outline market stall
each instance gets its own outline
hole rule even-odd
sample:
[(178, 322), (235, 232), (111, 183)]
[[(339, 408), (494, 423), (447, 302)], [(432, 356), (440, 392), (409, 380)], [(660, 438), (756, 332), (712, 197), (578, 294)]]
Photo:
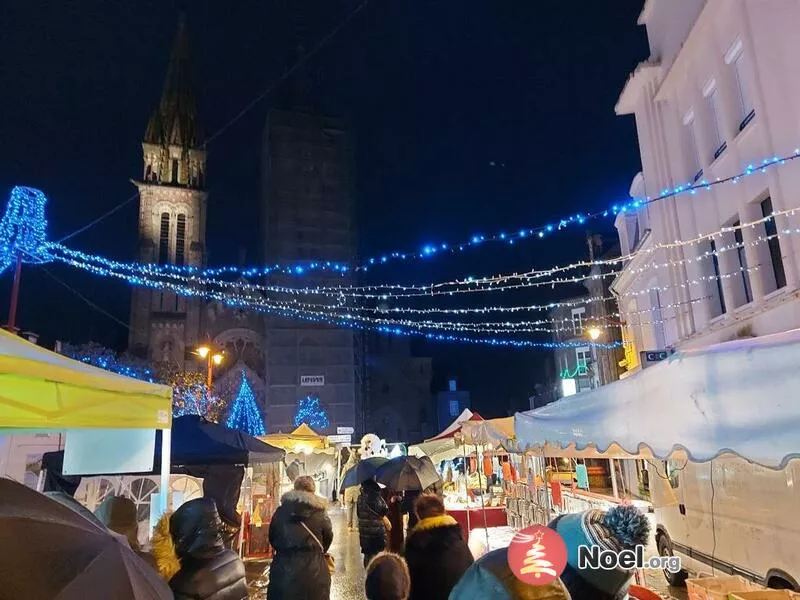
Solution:
[[(760, 541), (788, 533), (781, 514), (797, 502), (792, 482), (797, 475), (800, 450), (800, 405), (795, 400), (800, 379), (800, 330), (677, 352), (667, 360), (619, 382), (570, 397), (533, 411), (515, 414), (515, 431), (518, 443), (526, 449), (526, 459), (541, 463), (549, 457), (645, 460), (652, 477), (653, 506), (659, 527), (658, 552), (670, 554), (675, 548), (696, 573), (714, 573), (695, 549), (719, 540), (713, 562), (743, 572), (760, 583), (792, 587), (800, 578), (795, 550), (773, 552), (774, 546)], [(750, 499), (758, 497), (776, 508), (760, 512), (760, 519), (720, 521), (717, 514), (750, 514), (758, 503)], [(584, 492), (577, 499), (592, 506), (592, 494)], [(551, 491), (547, 501), (554, 502), (553, 491), (562, 484), (545, 486)], [(796, 549), (796, 541), (783, 546)], [(741, 535), (746, 522), (747, 536)]]
[(326, 436), (318, 434), (308, 424), (303, 423), (289, 434), (280, 432), (258, 437), (261, 441), (286, 450), (285, 467), (281, 481), (281, 493), (288, 491), (291, 487), (293, 482), (298, 476), (307, 475), (313, 477), (316, 481), (318, 494), (326, 498), (330, 499), (336, 487), (337, 453), (335, 446), (329, 444)]
[[(128, 465), (147, 465), (148, 470), (153, 468), (156, 430), (162, 430), (161, 453), (169, 458), (172, 402), (172, 388), (124, 377), (68, 358), (40, 347), (6, 331), (0, 331), (0, 432), (4, 435), (38, 432), (66, 432), (66, 453), (69, 471), (81, 474), (97, 473), (105, 464)], [(169, 487), (169, 460), (164, 460), (160, 472), (161, 489)], [(163, 494), (159, 499), (160, 511), (167, 509), (167, 497)]]

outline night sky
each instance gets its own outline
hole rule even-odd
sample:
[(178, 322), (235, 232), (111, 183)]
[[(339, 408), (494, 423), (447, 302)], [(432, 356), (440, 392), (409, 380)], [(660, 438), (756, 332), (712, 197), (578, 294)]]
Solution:
[[(317, 82), (313, 98), (321, 111), (343, 118), (355, 137), (360, 252), (364, 255), (418, 248), (429, 242), (467, 240), (472, 234), (540, 225), (570, 212), (597, 210), (624, 198), (640, 163), (633, 120), (614, 116), (613, 106), (631, 70), (647, 56), (646, 35), (636, 22), (643, 0), (584, 2), (513, 0), (371, 0), (303, 69)], [(162, 0), (129, 2), (38, 0), (8, 0), (0, 10), (0, 196), (18, 184), (40, 187), (49, 197), (50, 239), (60, 239), (126, 200), (136, 191), (129, 179), (141, 176), (141, 140), (148, 118), (159, 99), (178, 16), (177, 4)], [(293, 64), (299, 35), (310, 48), (337, 26), (363, 0), (308, 0), (306, 12), (286, 9), (299, 0), (244, 0), (229, 3), (197, 0), (187, 4), (198, 105), (207, 134), (214, 134)], [(243, 246), (250, 264), (259, 262), (260, 145), (266, 114), (286, 89), (282, 86), (209, 144), (209, 264), (235, 263)], [(44, 340), (96, 341), (121, 350), (125, 346), (130, 287), (54, 265), (24, 269), (19, 325), (40, 334)], [(492, 417), (525, 405), (535, 383), (542, 380), (547, 352), (420, 344), (414, 350), (435, 357), (436, 390), (452, 375), (473, 392), (475, 408)], [(433, 281), (457, 275), (485, 275), (584, 259), (586, 230), (574, 230), (545, 241), (471, 252), (456, 261), (441, 257), (413, 267), (384, 266), (371, 275), (382, 282)], [(72, 247), (130, 261), (135, 255), (137, 206), (135, 201), (68, 242)], [(0, 318), (5, 323), (11, 275), (6, 271), (0, 280)], [(540, 292), (539, 300), (575, 295), (576, 288)], [(591, 222), (592, 231), (614, 233), (611, 221)], [(54, 276), (90, 300), (93, 307), (54, 280)]]

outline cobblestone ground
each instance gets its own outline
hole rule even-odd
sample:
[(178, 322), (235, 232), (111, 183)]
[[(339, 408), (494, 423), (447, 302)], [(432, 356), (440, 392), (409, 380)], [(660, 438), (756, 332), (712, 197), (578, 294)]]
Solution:
[[(334, 528), (334, 540), (330, 550), (335, 558), (337, 569), (332, 579), (331, 600), (363, 600), (364, 572), (357, 531), (348, 532), (346, 524), (346, 513), (337, 506), (328, 510)], [(251, 561), (246, 563), (251, 600), (267, 600), (268, 566), (267, 561)], [(650, 571), (645, 574), (647, 586), (657, 591), (667, 600), (687, 600), (686, 588), (669, 588), (661, 571)]]
[[(348, 532), (346, 524), (345, 511), (336, 507), (329, 510), (329, 515), (332, 521), (334, 533), (334, 540), (330, 550), (336, 560), (336, 572), (332, 577), (331, 600), (363, 600), (364, 570), (362, 562), (357, 531)], [(254, 561), (246, 563), (250, 596), (251, 600), (267, 600), (268, 564), (264, 561)]]

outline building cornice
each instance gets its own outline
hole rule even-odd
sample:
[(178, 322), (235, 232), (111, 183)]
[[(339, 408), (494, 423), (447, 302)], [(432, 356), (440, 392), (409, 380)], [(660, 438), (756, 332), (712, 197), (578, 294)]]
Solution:
[(706, 38), (697, 32), (708, 25), (713, 27), (712, 16), (713, 10), (709, 7), (715, 3), (710, 1), (705, 3), (695, 21), (690, 29), (686, 39), (675, 56), (670, 66), (663, 75), (663, 79), (654, 97), (657, 102), (663, 101), (679, 82), (681, 75), (688, 73), (697, 44)]
[(620, 116), (634, 113), (639, 95), (643, 87), (649, 82), (653, 80), (657, 80), (661, 73), (661, 66), (658, 60), (651, 58), (640, 63), (629, 77), (622, 91), (615, 107), (615, 111), (616, 115)]
[(140, 194), (145, 190), (157, 190), (167, 196), (188, 198), (193, 197), (199, 197), (204, 200), (208, 198), (208, 192), (206, 191), (179, 185), (161, 184), (146, 182), (140, 180), (130, 179), (130, 182), (136, 186)]
[(638, 276), (638, 272), (634, 274), (634, 269), (641, 269), (645, 260), (645, 255), (650, 253), (648, 251), (652, 246), (652, 240), (651, 229), (645, 230), (637, 247), (633, 249), (631, 258), (620, 271), (619, 275), (613, 280), (609, 287), (612, 293), (618, 297), (624, 294), (619, 290), (626, 290), (635, 280)]

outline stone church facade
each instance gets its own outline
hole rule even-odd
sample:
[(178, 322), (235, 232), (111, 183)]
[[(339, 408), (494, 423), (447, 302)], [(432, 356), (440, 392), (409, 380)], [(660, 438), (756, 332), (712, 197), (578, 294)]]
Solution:
[[(174, 43), (161, 99), (147, 125), (142, 145), (143, 165), (141, 178), (133, 181), (139, 191), (139, 246), (137, 256), (138, 262), (200, 267), (206, 265), (206, 215), (208, 196), (206, 189), (206, 153), (192, 86), (189, 39), (185, 21), (182, 17)], [(129, 348), (133, 353), (156, 363), (166, 364), (181, 370), (203, 369), (206, 365), (193, 353), (200, 344), (209, 344), (224, 351), (225, 361), (214, 371), (214, 389), (217, 394), (229, 401), (238, 390), (243, 372), (247, 377), (260, 405), (264, 406), (265, 390), (264, 318), (260, 314), (227, 308), (220, 303), (182, 297), (170, 292), (137, 288), (133, 291)]]

